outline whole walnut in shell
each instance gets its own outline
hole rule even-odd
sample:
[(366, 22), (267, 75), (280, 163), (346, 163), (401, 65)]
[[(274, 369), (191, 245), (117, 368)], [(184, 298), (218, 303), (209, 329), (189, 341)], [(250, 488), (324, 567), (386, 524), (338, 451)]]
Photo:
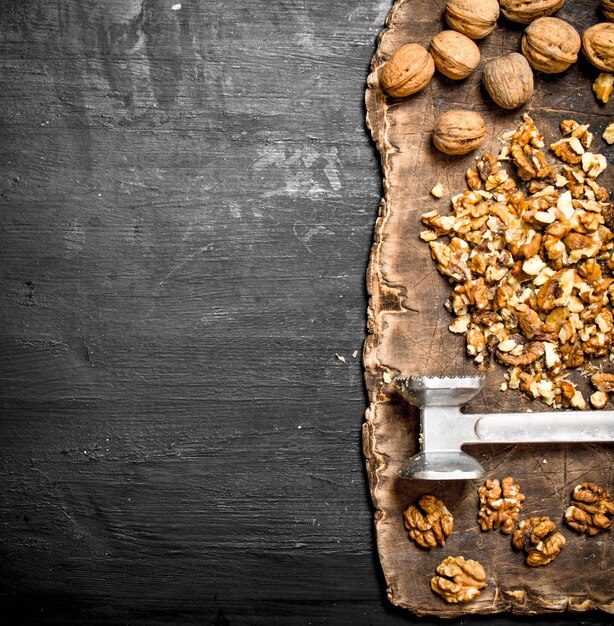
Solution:
[(544, 17), (534, 20), (526, 29), (521, 44), (522, 53), (526, 57), (533, 69), (550, 74), (563, 72), (576, 62), (581, 45), (581, 39), (579, 33), (568, 23), (555, 17)]
[(595, 25), (587, 29), (582, 35), (582, 46), (584, 53), (592, 65), (603, 71), (610, 72), (614, 72), (614, 23), (604, 22)]
[(429, 48), (437, 69), (446, 77), (457, 80), (466, 78), (475, 70), (480, 61), (480, 50), (473, 40), (459, 32), (452, 30), (444, 30), (436, 35), (432, 40)]
[(601, 0), (601, 7), (602, 13), (604, 18), (609, 21), (614, 22), (614, 0)]
[(507, 109), (513, 109), (525, 104), (532, 98), (534, 91), (533, 73), (529, 64), (525, 57), (518, 53), (511, 53), (495, 59), (486, 64), (483, 71), (482, 78), (483, 83), (491, 98), (501, 107)]
[(527, 24), (538, 18), (551, 15), (561, 8), (566, 0), (500, 0), (501, 11), (504, 16), (511, 21), (518, 23)]
[(483, 118), (476, 112), (465, 110), (451, 110), (441, 115), (436, 121), (433, 131), (433, 142), (436, 148), (445, 154), (454, 155), (466, 154), (476, 149), (483, 141), (485, 134), (485, 124)]
[(430, 54), (422, 45), (415, 43), (410, 43), (399, 48), (386, 63), (380, 72), (380, 82), (383, 89), (390, 95), (394, 97), (402, 97), (414, 94), (423, 89), (430, 81), (435, 71), (435, 64)]
[(473, 39), (481, 39), (490, 34), (495, 27), (499, 14), (499, 2), (496, 0), (447, 0), (445, 6), (444, 12), (445, 20), (451, 28)]

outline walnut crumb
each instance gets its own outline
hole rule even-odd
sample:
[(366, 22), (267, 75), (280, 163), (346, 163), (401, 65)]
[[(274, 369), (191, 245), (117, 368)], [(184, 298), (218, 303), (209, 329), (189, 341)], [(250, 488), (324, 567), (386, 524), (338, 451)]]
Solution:
[(609, 144), (610, 144), (614, 143), (614, 122), (610, 122), (606, 127), (603, 134), (602, 133), (602, 138)]
[(613, 90), (614, 84), (614, 75), (602, 71), (597, 77), (593, 84), (593, 91), (598, 100), (604, 103), (608, 102)]
[(431, 190), (430, 192), (432, 196), (438, 199), (440, 199), (444, 194), (444, 188), (442, 184), (441, 183), (437, 183)]
[(440, 563), (436, 570), (436, 575), (431, 580), (431, 589), (445, 601), (449, 603), (467, 603), (478, 597), (481, 591), (486, 585), (486, 574), (484, 568), (479, 562), (466, 559), (462, 556), (456, 557), (449, 556)]

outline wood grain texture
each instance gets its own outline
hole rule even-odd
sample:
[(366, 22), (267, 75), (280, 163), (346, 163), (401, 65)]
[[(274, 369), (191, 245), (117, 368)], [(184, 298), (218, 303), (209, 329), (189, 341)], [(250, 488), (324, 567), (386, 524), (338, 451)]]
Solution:
[(360, 358), (351, 356), (363, 344), (367, 301), (364, 280), (381, 185), (377, 159), (365, 128), (362, 101), (374, 41), (390, 7), (390, 1), (290, 0), (1, 0), (0, 5), (0, 256), (0, 613), (3, 624), (386, 624), (408, 624), (407, 614), (389, 603), (374, 546), (371, 508), (360, 449), (360, 429), (366, 403)]
[[(609, 533), (589, 541), (566, 528), (567, 547), (551, 565), (536, 570), (524, 565), (522, 557), (511, 550), (508, 538), (481, 532), (477, 525), (478, 481), (440, 482), (410, 481), (398, 478), (398, 470), (417, 450), (418, 430), (417, 411), (401, 399), (385, 375), (474, 375), (478, 370), (465, 355), (464, 337), (447, 331), (451, 318), (443, 305), (449, 295), (449, 282), (438, 273), (427, 245), (419, 239), (422, 214), (433, 209), (447, 214), (450, 196), (467, 188), (464, 175), (477, 156), (445, 157), (433, 147), (430, 137), (435, 119), (446, 110), (465, 107), (480, 112), (486, 120), (487, 139), (477, 153), (500, 151), (500, 134), (519, 125), (521, 112), (528, 111), (546, 136), (546, 146), (560, 138), (559, 121), (569, 117), (591, 125), (598, 148), (612, 162), (613, 151), (600, 137), (611, 116), (611, 106), (597, 103), (590, 88), (597, 73), (584, 59), (561, 76), (536, 76), (536, 95), (526, 108), (509, 112), (498, 108), (487, 96), (480, 84), (480, 72), (458, 83), (437, 75), (425, 90), (407, 99), (391, 98), (382, 93), (378, 78), (382, 66), (394, 51), (411, 40), (428, 46), (432, 36), (441, 30), (443, 3), (399, 0), (393, 5), (373, 58), (366, 97), (368, 124), (382, 160), (384, 194), (375, 229), (368, 275), (370, 335), (365, 346), (366, 381), (371, 401), (364, 430), (365, 451), (374, 505), (379, 553), (391, 601), (417, 614), (456, 617), (474, 613), (489, 614), (510, 611), (524, 615), (595, 609), (614, 612), (614, 579), (612, 543)], [(565, 445), (480, 446), (471, 449), (493, 479), (512, 474), (527, 496), (522, 516), (547, 515), (560, 522), (574, 484), (588, 480), (612, 488), (614, 476), (614, 448), (609, 445)], [(464, 606), (446, 605), (430, 591), (429, 582), (438, 564), (449, 554), (480, 560), (488, 573), (488, 586), (477, 600)], [(455, 529), (444, 549), (424, 551), (410, 541), (403, 526), (403, 510), (425, 493), (440, 495), (456, 519)], [(503, 367), (488, 375), (484, 390), (468, 407), (469, 413), (548, 409), (510, 392), (502, 394)], [(518, 48), (523, 29), (503, 22), (481, 45), (482, 63)], [(582, 30), (597, 20), (599, 2), (568, 3), (557, 15)], [(439, 182), (447, 193), (439, 202), (429, 192)], [(612, 190), (611, 169), (599, 181)], [(576, 373), (574, 380), (586, 387), (587, 383)]]

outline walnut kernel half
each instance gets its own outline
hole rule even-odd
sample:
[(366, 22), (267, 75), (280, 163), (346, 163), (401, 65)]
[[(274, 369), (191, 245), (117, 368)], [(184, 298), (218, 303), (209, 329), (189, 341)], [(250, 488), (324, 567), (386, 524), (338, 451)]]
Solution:
[(514, 483), (513, 478), (509, 476), (500, 481), (496, 479), (486, 481), (484, 485), (478, 488), (481, 508), (479, 512), (478, 523), (483, 531), (500, 529), (505, 534), (510, 534), (515, 526), (525, 497), (520, 491), (519, 485)]
[(416, 506), (411, 504), (404, 513), (404, 521), (409, 537), (422, 547), (431, 548), (445, 544), (446, 539), (453, 530), (453, 517), (442, 501), (433, 495), (424, 495), (419, 500)]
[(512, 537), (512, 545), (519, 550), (525, 550), (527, 565), (534, 567), (547, 565), (558, 555), (565, 544), (565, 537), (559, 532), (555, 532), (556, 524), (547, 516), (531, 517), (522, 520)]
[(486, 585), (486, 574), (482, 565), (478, 561), (468, 560), (461, 556), (457, 557), (449, 556), (440, 563), (436, 570), (437, 575), (431, 579), (431, 589), (445, 601), (449, 603), (464, 603), (472, 601), (479, 596), (481, 591)]
[(610, 530), (614, 513), (614, 503), (609, 492), (594, 483), (585, 482), (576, 485), (572, 493), (570, 506), (565, 511), (564, 519), (567, 525), (578, 532), (592, 536)]

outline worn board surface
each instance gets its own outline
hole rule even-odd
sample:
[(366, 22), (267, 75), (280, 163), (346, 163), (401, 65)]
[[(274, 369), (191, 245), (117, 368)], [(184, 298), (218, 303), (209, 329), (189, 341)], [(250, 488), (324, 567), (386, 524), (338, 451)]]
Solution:
[[(469, 108), (484, 114), (488, 137), (478, 153), (500, 150), (499, 135), (519, 124), (521, 112), (528, 110), (546, 137), (547, 145), (560, 138), (559, 121), (570, 117), (591, 125), (598, 149), (612, 161), (612, 150), (600, 139), (614, 104), (599, 105), (590, 88), (596, 73), (584, 59), (561, 76), (536, 76), (536, 95), (527, 107), (512, 112), (498, 109), (481, 88), (479, 71), (467, 80), (456, 83), (437, 74), (424, 91), (404, 100), (384, 96), (377, 81), (380, 68), (393, 51), (412, 40), (427, 46), (432, 36), (444, 27), (441, 17), (443, 2), (399, 0), (392, 8), (378, 42), (367, 90), (367, 120), (380, 154), (384, 179), (384, 196), (377, 221), (369, 271), (369, 338), (365, 347), (366, 378), (371, 402), (364, 431), (364, 443), (375, 513), (379, 554), (391, 601), (416, 613), (447, 616), (508, 611), (525, 614), (596, 609), (614, 612), (614, 551), (611, 534), (589, 539), (564, 529), (567, 545), (559, 557), (547, 567), (534, 569), (524, 565), (522, 555), (512, 552), (509, 538), (497, 533), (481, 533), (477, 524), (477, 481), (431, 483), (399, 479), (397, 473), (403, 462), (417, 450), (417, 411), (401, 400), (384, 381), (384, 374), (453, 375), (476, 373), (475, 367), (464, 355), (464, 338), (446, 330), (451, 318), (443, 306), (449, 294), (448, 282), (438, 274), (427, 244), (419, 239), (421, 213), (434, 209), (447, 214), (450, 196), (466, 188), (464, 174), (476, 156), (447, 157), (436, 151), (429, 140), (435, 118), (448, 109)], [(549, 515), (560, 521), (572, 487), (580, 481), (591, 480), (609, 488), (613, 486), (614, 447), (608, 445), (569, 445), (480, 446), (472, 449), (493, 479), (513, 474), (527, 496), (522, 516)], [(487, 571), (489, 585), (477, 600), (465, 606), (446, 605), (430, 591), (429, 581), (437, 565), (446, 555), (461, 555), (481, 561)], [(402, 517), (404, 509), (428, 491), (443, 498), (455, 517), (455, 529), (444, 548), (423, 551), (407, 538)], [(469, 411), (542, 410), (547, 407), (520, 398), (515, 392), (501, 393), (502, 369), (488, 375), (484, 392), (468, 407)], [(502, 21), (493, 34), (480, 43), (482, 62), (518, 48), (522, 29)], [(598, 2), (569, 2), (557, 15), (572, 22), (579, 31), (598, 21)], [(439, 181), (448, 193), (437, 202), (428, 192)], [(612, 189), (611, 169), (603, 175), (602, 184)]]

